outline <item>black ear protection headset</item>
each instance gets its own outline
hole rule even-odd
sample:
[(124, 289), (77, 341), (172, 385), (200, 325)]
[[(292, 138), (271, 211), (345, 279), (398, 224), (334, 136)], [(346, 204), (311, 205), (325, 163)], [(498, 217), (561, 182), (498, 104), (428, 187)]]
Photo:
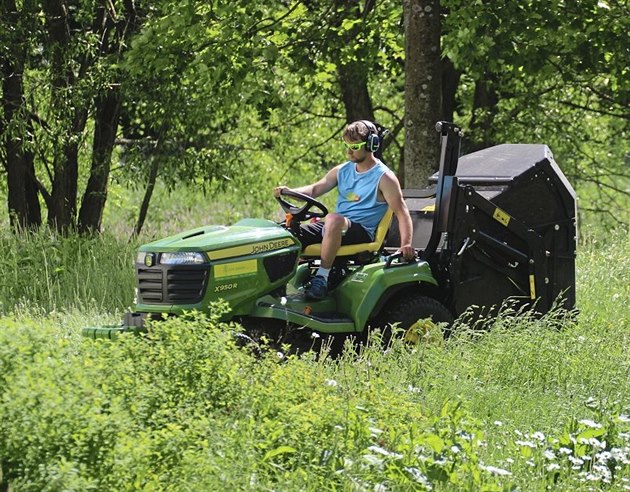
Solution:
[(373, 153), (379, 149), (380, 145), (380, 139), (377, 133), (377, 129), (376, 129), (375, 125), (367, 120), (360, 120), (362, 124), (364, 124), (368, 130), (368, 134), (365, 139), (366, 145), (366, 150)]

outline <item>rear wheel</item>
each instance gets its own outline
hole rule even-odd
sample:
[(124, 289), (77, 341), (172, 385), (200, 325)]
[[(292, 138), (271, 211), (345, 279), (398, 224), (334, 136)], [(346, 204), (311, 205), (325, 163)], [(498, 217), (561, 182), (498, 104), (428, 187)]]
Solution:
[[(383, 331), (383, 340), (388, 345), (394, 336), (402, 338), (408, 344), (415, 345), (422, 343), (429, 343), (444, 339), (454, 321), (452, 314), (443, 304), (432, 298), (419, 295), (408, 295), (389, 303), (388, 307), (381, 313), (377, 324)], [(441, 327), (440, 323), (446, 323), (446, 329)]]

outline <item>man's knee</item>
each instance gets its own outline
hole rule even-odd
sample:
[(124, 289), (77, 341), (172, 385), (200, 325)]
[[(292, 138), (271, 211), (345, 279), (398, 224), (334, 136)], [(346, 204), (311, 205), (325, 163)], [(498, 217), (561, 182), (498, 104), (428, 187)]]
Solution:
[(344, 232), (347, 228), (347, 219), (339, 214), (334, 213), (326, 215), (325, 226), (325, 231), (331, 234), (340, 234)]

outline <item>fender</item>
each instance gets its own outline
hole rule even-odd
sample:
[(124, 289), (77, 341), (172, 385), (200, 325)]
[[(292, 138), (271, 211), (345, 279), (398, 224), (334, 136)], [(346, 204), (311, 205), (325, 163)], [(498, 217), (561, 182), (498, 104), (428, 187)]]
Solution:
[(418, 260), (411, 263), (392, 263), (388, 265), (381, 263), (367, 265), (354, 272), (345, 279), (334, 292), (338, 311), (354, 319), (356, 332), (362, 332), (379, 302), (387, 291), (393, 286), (405, 285), (412, 289), (416, 287), (421, 283), (427, 283), (437, 287), (438, 283), (433, 276), (429, 264), (425, 261)]

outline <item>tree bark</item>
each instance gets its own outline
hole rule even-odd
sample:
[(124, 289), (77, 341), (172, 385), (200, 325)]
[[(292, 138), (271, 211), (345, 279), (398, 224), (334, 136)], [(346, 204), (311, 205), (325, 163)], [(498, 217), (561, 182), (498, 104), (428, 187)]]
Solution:
[[(374, 111), (368, 88), (368, 77), (369, 64), (365, 62), (364, 57), (361, 53), (357, 51), (355, 60), (348, 62), (338, 59), (334, 60), (338, 68), (337, 75), (345, 110), (347, 123), (363, 119), (374, 121)], [(357, 0), (335, 0), (335, 4), (340, 14), (335, 23), (335, 27), (340, 27), (345, 19), (361, 18), (367, 16), (374, 7), (374, 2), (365, 2), (363, 15), (360, 10), (361, 1)], [(361, 33), (362, 24), (358, 24), (344, 32), (344, 44), (354, 44)]]
[(439, 120), (441, 105), (441, 84), (440, 37), (441, 30), (439, 4), (439, 0), (404, 0), (405, 52), (405, 134), (403, 187), (416, 188), (427, 186), (427, 178), (437, 168), (439, 161), (439, 140), (434, 129), (435, 122)]
[(96, 101), (96, 110), (91, 170), (86, 189), (83, 197), (78, 220), (78, 231), (82, 234), (100, 232), (103, 212), (107, 197), (107, 189), (111, 163), (111, 159), (118, 127), (121, 105), (121, 98), (118, 90), (113, 89)]
[(341, 89), (346, 116), (347, 123), (362, 119), (374, 121), (374, 112), (368, 88), (368, 79), (367, 68), (364, 63), (358, 62), (340, 65), (338, 71), (338, 78)]
[(72, 88), (75, 82), (75, 74), (67, 61), (71, 30), (67, 10), (61, 1), (52, 1), (44, 2), (44, 8), (51, 52), (52, 92), (52, 101), (53, 111), (61, 118), (69, 121), (68, 130), (59, 135), (59, 145), (55, 151), (53, 161), (54, 172), (51, 196), (51, 206), (48, 211), (48, 224), (63, 233), (73, 227), (76, 214), (78, 168), (78, 148), (80, 137), (87, 121), (87, 111), (85, 107), (76, 108), (68, 113), (68, 89)]
[[(3, 163), (7, 173), (7, 183), (8, 193), (7, 202), (11, 228), (16, 229), (32, 229), (41, 225), (41, 211), (34, 179), (34, 154), (23, 144), (28, 141), (31, 128), (26, 114), (24, 97), (23, 76), (26, 54), (22, 40), (18, 41), (11, 52), (0, 59), (0, 71), (2, 75), (2, 112), (3, 116), (0, 120), (0, 134), (4, 151), (5, 162)], [(8, 0), (1, 3), (0, 14), (10, 25), (19, 26), (19, 15), (14, 0)]]
[(447, 56), (442, 59), (442, 97), (441, 120), (453, 122), (456, 105), (456, 96), (461, 76), (461, 72), (457, 70), (452, 62)]
[(497, 114), (499, 97), (494, 87), (494, 81), (495, 77), (491, 74), (486, 74), (483, 80), (476, 81), (474, 95), (472, 117), (470, 125), (470, 133), (472, 138), (469, 151), (475, 151), (495, 145), (494, 136), (494, 121)]
[(147, 186), (141, 207), (139, 213), (138, 219), (131, 238), (137, 237), (140, 233), (146, 219), (150, 202), (157, 178), (159, 169), (159, 158), (153, 157), (150, 172), (147, 183)]
[[(79, 212), (78, 225), (79, 233), (84, 234), (100, 232), (102, 223), (103, 212), (107, 198), (108, 183), (111, 166), (111, 160), (119, 125), (122, 105), (122, 97), (119, 83), (114, 83), (102, 94), (96, 97), (95, 106), (95, 123), (92, 154), (92, 160), (90, 174)], [(136, 7), (133, 1), (128, 0), (124, 2), (125, 8), (124, 18), (120, 13), (117, 20), (112, 19), (105, 8), (101, 8), (96, 16), (95, 29), (100, 27), (103, 31), (99, 52), (100, 56), (120, 54), (125, 40), (138, 30)]]

